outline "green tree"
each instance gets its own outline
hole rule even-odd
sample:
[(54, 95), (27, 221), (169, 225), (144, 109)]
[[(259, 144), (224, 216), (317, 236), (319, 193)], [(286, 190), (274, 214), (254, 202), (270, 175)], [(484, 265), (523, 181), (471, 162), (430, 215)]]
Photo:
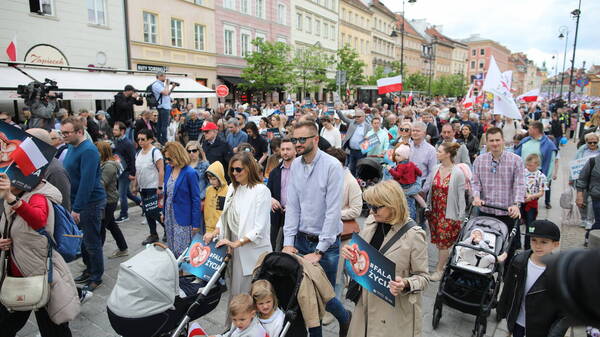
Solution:
[(349, 87), (363, 84), (365, 80), (364, 77), (364, 69), (366, 65), (363, 61), (359, 59), (358, 53), (352, 48), (348, 45), (346, 45), (337, 51), (337, 63), (336, 67), (338, 71), (346, 71), (346, 83)]
[(292, 61), (293, 69), (293, 77), (295, 81), (293, 85), (294, 91), (300, 93), (304, 97), (307, 93), (318, 90), (322, 85), (328, 83), (327, 72), (328, 68), (333, 64), (333, 58), (326, 53), (320, 46), (312, 46), (304, 49), (297, 49), (294, 57)]
[(403, 78), (403, 86), (404, 90), (417, 91), (427, 91), (428, 87), (428, 77), (420, 73), (414, 73), (408, 75)]
[(437, 96), (456, 97), (461, 96), (465, 94), (465, 80), (463, 76), (458, 74), (451, 75), (445, 75), (433, 80), (432, 85), (432, 95)]
[(373, 75), (369, 76), (367, 82), (367, 84), (371, 85), (375, 85), (377, 84), (377, 80), (388, 76), (388, 75), (385, 74), (385, 70), (383, 66), (377, 66), (374, 70), (374, 71)]
[(240, 76), (247, 82), (239, 84), (241, 88), (247, 90), (254, 90), (262, 93), (263, 97), (269, 92), (276, 91), (283, 91), (293, 78), (292, 70), (292, 66), (289, 60), (290, 48), (287, 44), (280, 42), (271, 42), (260, 39), (256, 39), (252, 41), (252, 45), (256, 47), (256, 51), (249, 53), (245, 58), (247, 65)]

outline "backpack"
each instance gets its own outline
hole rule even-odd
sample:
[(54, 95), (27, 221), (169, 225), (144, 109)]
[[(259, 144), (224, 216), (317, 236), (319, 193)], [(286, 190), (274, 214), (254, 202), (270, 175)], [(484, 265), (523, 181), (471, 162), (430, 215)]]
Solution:
[(53, 239), (44, 228), (38, 230), (39, 233), (47, 237), (50, 243), (53, 247), (62, 257), (68, 263), (76, 259), (80, 254), (83, 235), (82, 231), (78, 227), (71, 215), (62, 205), (52, 202), (54, 213), (55, 222), (54, 223), (54, 237)]
[(157, 108), (160, 103), (162, 99), (162, 92), (157, 99), (153, 92), (152, 85), (159, 81), (155, 81), (146, 88), (146, 101), (148, 108)]

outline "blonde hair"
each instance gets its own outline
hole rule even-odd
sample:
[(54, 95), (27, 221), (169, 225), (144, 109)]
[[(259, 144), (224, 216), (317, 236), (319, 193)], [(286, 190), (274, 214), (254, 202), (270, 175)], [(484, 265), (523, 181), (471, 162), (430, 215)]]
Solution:
[(541, 162), (541, 159), (539, 155), (534, 153), (531, 153), (533, 154), (529, 154), (526, 158), (526, 161), (524, 162), (528, 163), (534, 161), (538, 163), (538, 166)]
[(267, 280), (262, 279), (256, 281), (252, 284), (251, 291), (251, 295), (255, 303), (259, 301), (263, 300), (269, 297), (273, 300), (273, 309), (278, 308), (278, 300), (274, 288), (271, 283)]
[(171, 160), (170, 164), (174, 167), (183, 167), (190, 164), (191, 160), (188, 154), (182, 145), (178, 142), (167, 142), (164, 147), (164, 151), (165, 155), (168, 153)]
[(363, 199), (369, 204), (377, 206), (383, 206), (389, 208), (391, 211), (391, 218), (386, 220), (391, 224), (405, 224), (409, 219), (409, 215), (407, 201), (401, 186), (395, 180), (387, 180), (370, 187), (363, 193)]
[(236, 316), (240, 314), (247, 313), (257, 310), (255, 308), (254, 302), (252, 298), (249, 294), (243, 293), (237, 295), (232, 298), (229, 304), (229, 312), (230, 316)]

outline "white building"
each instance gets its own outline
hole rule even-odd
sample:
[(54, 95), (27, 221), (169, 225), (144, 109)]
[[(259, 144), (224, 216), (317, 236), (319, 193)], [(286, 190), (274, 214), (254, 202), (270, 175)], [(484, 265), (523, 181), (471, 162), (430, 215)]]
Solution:
[[(11, 0), (2, 2), (2, 10), (0, 10), (0, 46), (3, 51), (16, 36), (17, 61), (34, 63), (85, 67), (89, 66), (128, 69), (128, 49), (123, 1), (117, 0), (37, 0), (23, 1)], [(63, 105), (72, 111), (84, 108), (96, 111), (96, 101), (63, 101)], [(13, 101), (0, 101), (0, 109), (13, 111)], [(6, 53), (1, 53), (0, 61), (9, 61)]]

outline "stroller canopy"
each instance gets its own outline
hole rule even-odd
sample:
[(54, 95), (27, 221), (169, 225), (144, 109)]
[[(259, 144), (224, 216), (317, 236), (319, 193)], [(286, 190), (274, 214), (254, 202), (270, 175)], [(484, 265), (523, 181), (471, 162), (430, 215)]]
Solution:
[(372, 158), (366, 157), (368, 158), (363, 158), (358, 161), (356, 169), (357, 169), (357, 177), (364, 181), (368, 181), (374, 179), (382, 177), (382, 167), (380, 163), (376, 160)]
[(163, 248), (158, 245), (148, 245), (145, 249), (130, 259), (120, 264), (117, 281), (108, 299), (107, 306), (115, 315), (126, 318), (141, 318), (164, 312), (173, 307), (178, 290), (178, 263), (170, 250)]

